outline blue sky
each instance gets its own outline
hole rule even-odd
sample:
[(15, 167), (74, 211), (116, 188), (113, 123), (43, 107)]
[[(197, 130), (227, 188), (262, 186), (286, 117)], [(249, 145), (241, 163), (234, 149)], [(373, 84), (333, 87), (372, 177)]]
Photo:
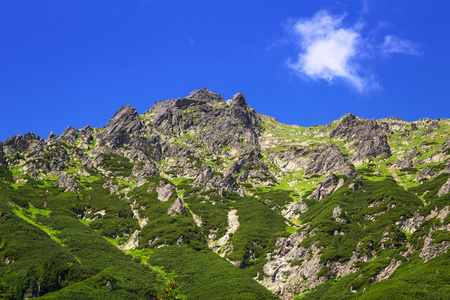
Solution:
[(251, 106), (261, 113), (275, 117), (281, 122), (306, 126), (328, 123), (349, 112), (365, 118), (399, 117), (411, 122), (424, 117), (437, 118), (450, 118), (450, 86), (449, 82), (450, 57), (450, 1), (433, 0), (425, 2), (416, 0), (382, 1), (308, 1), (289, 0), (279, 1), (127, 0), (82, 0), (70, 1), (48, 0), (0, 1), (0, 142), (15, 134), (35, 133), (45, 138), (53, 130), (58, 136), (69, 125), (79, 128), (87, 124), (97, 127), (104, 126), (117, 109), (126, 104), (134, 105), (140, 114), (149, 109), (155, 101), (187, 96), (190, 91), (205, 87), (229, 100), (236, 92), (242, 92)]

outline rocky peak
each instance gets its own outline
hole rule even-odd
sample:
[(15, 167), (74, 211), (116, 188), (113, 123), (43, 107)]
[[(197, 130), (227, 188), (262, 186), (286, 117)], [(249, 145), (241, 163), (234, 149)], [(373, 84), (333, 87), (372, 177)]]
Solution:
[(139, 115), (135, 108), (130, 105), (124, 105), (117, 111), (107, 124), (105, 128), (105, 134), (108, 134), (120, 132), (131, 133), (136, 131), (142, 128), (142, 124), (140, 120)]
[(36, 137), (34, 133), (31, 132), (24, 135), (25, 136), (18, 135), (14, 135), (14, 136), (7, 139), (4, 143), (5, 149), (5, 153), (7, 154), (12, 153), (16, 151), (22, 151), (26, 150), (33, 142), (44, 140), (40, 137)]
[(208, 102), (224, 102), (224, 101), (223, 97), (219, 94), (214, 93), (205, 88), (203, 88), (194, 91), (190, 93), (188, 97), (185, 98), (190, 99), (205, 101)]
[(46, 141), (55, 139), (57, 137), (55, 133), (52, 131), (51, 131), (46, 140)]
[(346, 140), (348, 145), (357, 153), (352, 159), (354, 161), (362, 161), (368, 158), (375, 157), (390, 157), (391, 152), (385, 132), (389, 132), (389, 125), (385, 122), (380, 125), (377, 124), (376, 120), (359, 119), (355, 116), (351, 114), (346, 114), (341, 120), (337, 127), (330, 131), (329, 138), (336, 139), (342, 139)]
[(234, 105), (236, 105), (240, 107), (246, 108), (250, 108), (247, 102), (246, 101), (244, 94), (243, 94), (239, 92), (233, 96), (231, 100), (231, 104)]
[[(129, 105), (123, 106), (117, 111), (104, 128), (104, 131), (96, 135), (99, 140), (101, 146), (105, 145), (112, 149), (118, 148), (133, 141), (130, 134), (134, 133), (138, 131), (143, 128), (143, 126), (138, 113), (135, 108)], [(84, 134), (90, 135), (91, 133), (88, 129)]]

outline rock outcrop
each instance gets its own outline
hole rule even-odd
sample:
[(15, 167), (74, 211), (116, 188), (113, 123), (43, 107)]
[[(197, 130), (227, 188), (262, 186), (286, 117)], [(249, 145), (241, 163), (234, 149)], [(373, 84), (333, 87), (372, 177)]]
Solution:
[(339, 179), (339, 183), (335, 175), (331, 175), (326, 177), (321, 181), (319, 185), (309, 197), (309, 198), (314, 199), (319, 201), (327, 197), (332, 194), (335, 190), (339, 189), (340, 187), (344, 185), (344, 179), (342, 178)]
[(66, 172), (63, 172), (58, 178), (56, 182), (56, 185), (60, 187), (66, 187), (66, 190), (64, 191), (70, 191), (76, 194), (77, 194), (77, 191), (78, 187), (75, 180), (71, 175)]
[(220, 103), (225, 101), (221, 95), (219, 94), (214, 93), (205, 88), (201, 88), (203, 89), (196, 90), (190, 93), (188, 97), (186, 98), (190, 99), (199, 100), (209, 102), (216, 102)]
[(184, 216), (186, 216), (186, 211), (182, 201), (180, 198), (177, 198), (174, 202), (169, 208), (168, 211), (168, 215), (171, 216), (176, 216), (174, 215), (180, 214)]
[(385, 132), (389, 131), (389, 127), (386, 123), (382, 126), (378, 125), (375, 120), (371, 120), (359, 119), (355, 116), (351, 114), (346, 114), (342, 119), (335, 129), (331, 130), (329, 136), (333, 139), (345, 139), (350, 148), (351, 147), (355, 153), (351, 160), (355, 162), (363, 161), (369, 158), (382, 157), (386, 158), (390, 156), (391, 152)]
[(328, 174), (332, 173), (341, 174), (347, 176), (347, 178), (352, 179), (358, 177), (354, 166), (349, 163), (346, 159), (343, 154), (336, 145), (332, 145), (327, 147), (323, 147), (320, 152), (311, 156), (312, 163), (310, 163), (305, 171), (305, 175), (308, 176), (315, 174)]
[(438, 197), (440, 197), (450, 192), (450, 177), (442, 186), (439, 190), (437, 194)]
[(167, 185), (158, 186), (156, 189), (158, 195), (157, 198), (162, 202), (166, 202), (171, 199), (175, 192), (174, 190), (174, 186), (170, 184), (165, 184)]
[(100, 145), (104, 145), (113, 149), (119, 148), (126, 144), (130, 143), (131, 139), (130, 134), (131, 134), (141, 129), (143, 126), (138, 113), (135, 108), (129, 105), (124, 105), (117, 111), (104, 128), (105, 129), (96, 136), (99, 141)]

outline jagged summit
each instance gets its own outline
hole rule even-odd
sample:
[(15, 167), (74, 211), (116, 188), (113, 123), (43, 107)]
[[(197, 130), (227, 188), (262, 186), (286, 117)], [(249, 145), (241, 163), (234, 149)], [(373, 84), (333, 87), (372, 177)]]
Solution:
[(135, 108), (130, 105), (124, 105), (116, 112), (105, 127), (104, 134), (113, 134), (118, 132), (122, 132), (131, 133), (136, 131), (142, 128), (142, 124), (139, 118), (139, 115)]
[(189, 99), (194, 99), (204, 101), (220, 102), (224, 102), (225, 101), (221, 95), (219, 94), (214, 93), (205, 88), (203, 88), (194, 91), (190, 93), (188, 97), (185, 97)]

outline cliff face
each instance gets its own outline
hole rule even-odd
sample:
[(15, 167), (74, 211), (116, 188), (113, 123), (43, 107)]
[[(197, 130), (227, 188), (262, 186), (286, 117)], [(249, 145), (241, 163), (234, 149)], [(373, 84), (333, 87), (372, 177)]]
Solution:
[[(448, 235), (450, 121), (445, 119), (408, 122), (395, 118), (368, 121), (349, 114), (325, 126), (303, 127), (278, 123), (275, 119), (256, 113), (240, 92), (227, 102), (220, 95), (201, 88), (186, 97), (158, 102), (141, 115), (130, 105), (121, 107), (103, 128), (67, 128), (60, 137), (52, 133), (45, 140), (31, 133), (12, 137), (0, 144), (1, 195), (3, 199), (1, 214), (6, 215), (0, 225), (6, 236), (0, 239), (0, 274), (7, 274), (22, 261), (27, 266), (34, 264), (30, 251), (12, 247), (14, 239), (5, 222), (25, 221), (36, 230), (46, 230), (59, 247), (75, 260), (85, 248), (65, 230), (69, 223), (75, 221), (83, 226), (76, 232), (91, 232), (101, 236), (136, 259), (165, 267), (179, 276), (181, 291), (190, 297), (202, 297), (196, 285), (204, 284), (200, 278), (195, 284), (189, 281), (187, 274), (196, 267), (187, 263), (183, 269), (175, 267), (173, 254), (182, 252), (200, 263), (205, 255), (228, 259), (230, 268), (252, 287), (249, 298), (266, 293), (251, 277), (284, 300), (317, 288), (304, 298), (334, 294), (329, 280), (337, 281), (342, 297), (364, 297), (377, 294), (377, 288), (396, 284), (398, 279), (411, 283), (415, 269), (433, 273), (437, 282), (443, 278), (437, 270), (447, 257)], [(25, 296), (43, 295), (52, 291), (62, 293), (73, 283), (90, 278), (105, 268), (95, 264), (85, 264), (81, 259), (79, 264), (92, 275), (74, 277), (69, 281), (69, 273), (60, 272), (50, 285), (40, 277), (33, 283), (16, 288)], [(239, 289), (239, 282), (231, 282), (227, 276), (217, 280), (230, 287), (217, 298), (237, 295), (232, 287)], [(6, 295), (18, 278), (4, 275), (0, 295)], [(107, 290), (112, 293), (119, 280), (111, 273)], [(151, 296), (158, 296), (157, 288), (149, 289)], [(217, 292), (215, 288), (204, 285), (205, 290)], [(128, 288), (129, 295), (137, 295), (137, 291)], [(37, 265), (43, 275), (47, 267)], [(434, 284), (422, 281), (424, 288)], [(235, 270), (233, 264), (244, 270)]]

